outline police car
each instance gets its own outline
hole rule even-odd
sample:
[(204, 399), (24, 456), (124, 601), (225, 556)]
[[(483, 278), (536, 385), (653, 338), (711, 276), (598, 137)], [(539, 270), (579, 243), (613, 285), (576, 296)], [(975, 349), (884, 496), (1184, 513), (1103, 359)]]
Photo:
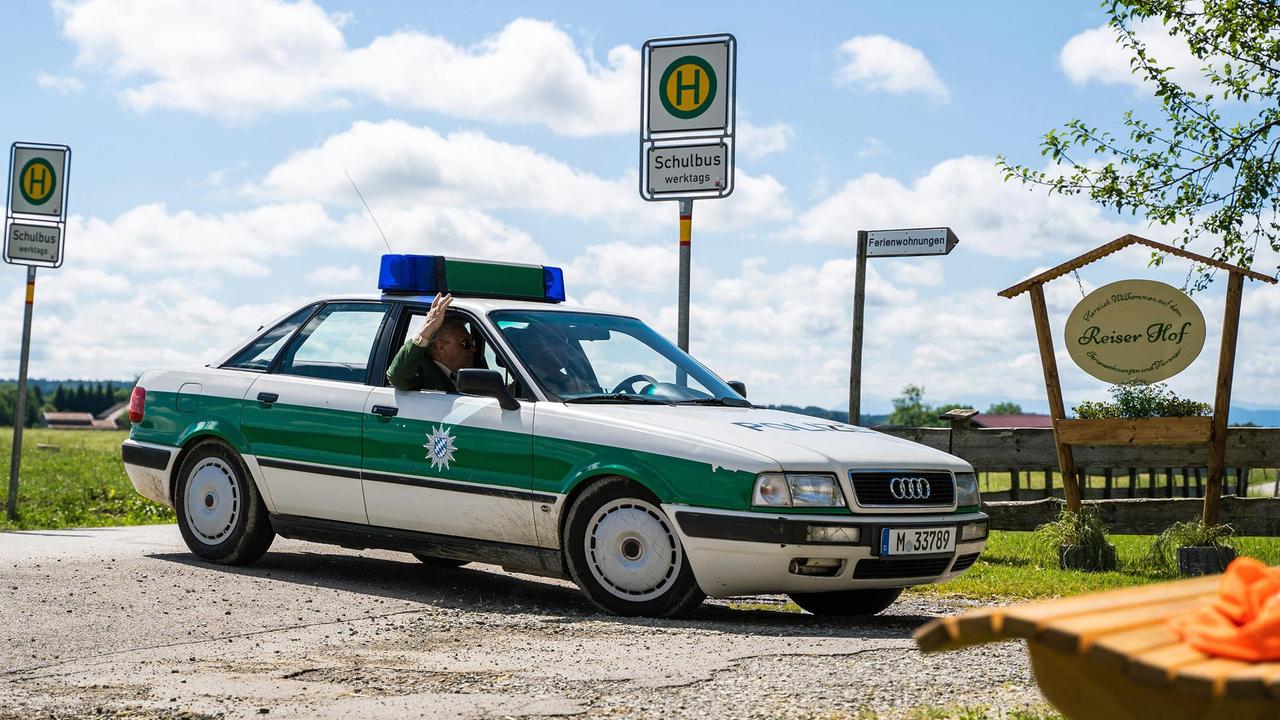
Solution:
[[(704, 598), (784, 592), (813, 614), (874, 614), (889, 606), (906, 586), (940, 581), (968, 569), (984, 548), (988, 529), (972, 467), (958, 457), (859, 427), (751, 406), (741, 383), (725, 382), (636, 318), (566, 306), (563, 276), (558, 268), (418, 256), (383, 256), (378, 295), (344, 295), (313, 302), (273, 322), (214, 363), (193, 369), (148, 371), (140, 377), (130, 401), (131, 433), (121, 448), (125, 467), (138, 493), (175, 508), (182, 537), (193, 553), (214, 563), (245, 564), (262, 557), (276, 535), (345, 546), (406, 551), (433, 567), (491, 562), (513, 571), (572, 579), (597, 606), (620, 615), (674, 616), (691, 612)], [(466, 323), (470, 367), (457, 371), (455, 389), (398, 390), (387, 382), (388, 366), (423, 323), (435, 297), (452, 294), (449, 318)]]

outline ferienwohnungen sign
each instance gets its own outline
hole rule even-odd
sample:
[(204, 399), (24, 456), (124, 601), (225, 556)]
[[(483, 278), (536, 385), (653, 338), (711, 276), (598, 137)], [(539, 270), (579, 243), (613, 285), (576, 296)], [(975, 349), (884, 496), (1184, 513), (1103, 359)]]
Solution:
[(1073, 309), (1066, 324), (1065, 341), (1073, 361), (1090, 375), (1110, 383), (1137, 381), (1149, 383), (1167, 379), (1187, 368), (1201, 353), (1206, 335), (1205, 320), (1199, 308), (1184, 292), (1164, 283), (1147, 280), (1124, 280), (1101, 287), (1088, 295)]

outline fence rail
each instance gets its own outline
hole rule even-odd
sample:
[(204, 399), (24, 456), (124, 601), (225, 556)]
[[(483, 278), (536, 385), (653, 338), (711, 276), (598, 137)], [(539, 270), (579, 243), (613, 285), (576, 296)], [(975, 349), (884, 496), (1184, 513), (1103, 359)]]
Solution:
[[(968, 428), (911, 428), (881, 427), (876, 430), (952, 453), (965, 459), (980, 473), (1010, 473), (1010, 490), (983, 493), (990, 500), (1019, 500), (1062, 495), (1052, 429), (1042, 428), (1000, 429)], [(1207, 443), (1198, 445), (1164, 446), (1073, 446), (1079, 482), (1085, 499), (1202, 497), (1210, 449)], [(1226, 453), (1227, 473), (1223, 486), (1224, 495), (1247, 496), (1251, 469), (1280, 469), (1280, 428), (1229, 428)], [(1272, 495), (1280, 495), (1280, 478), (1270, 488)]]

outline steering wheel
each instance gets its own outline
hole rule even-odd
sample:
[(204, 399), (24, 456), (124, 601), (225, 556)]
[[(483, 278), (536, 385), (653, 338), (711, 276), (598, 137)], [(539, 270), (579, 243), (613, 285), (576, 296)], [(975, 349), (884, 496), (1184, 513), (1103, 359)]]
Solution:
[(659, 382), (654, 378), (645, 374), (635, 374), (621, 381), (612, 391), (615, 395), (619, 393), (637, 395), (641, 394), (632, 387), (635, 382), (642, 380), (656, 386)]

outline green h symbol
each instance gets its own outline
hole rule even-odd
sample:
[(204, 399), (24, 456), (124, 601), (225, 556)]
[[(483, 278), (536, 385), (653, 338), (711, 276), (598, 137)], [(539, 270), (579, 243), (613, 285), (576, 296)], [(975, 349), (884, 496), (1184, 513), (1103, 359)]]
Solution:
[(43, 196), (46, 192), (46, 183), (50, 179), (47, 170), (41, 165), (37, 165), (32, 168), (30, 180), (31, 190), (31, 194), (38, 196)]
[(683, 98), (686, 91), (693, 93), (693, 103), (695, 107), (702, 102), (699, 93), (701, 85), (701, 69), (694, 67), (690, 69), (693, 75), (691, 82), (686, 80), (685, 68), (681, 68), (677, 71), (676, 94), (676, 105), (683, 105)]

